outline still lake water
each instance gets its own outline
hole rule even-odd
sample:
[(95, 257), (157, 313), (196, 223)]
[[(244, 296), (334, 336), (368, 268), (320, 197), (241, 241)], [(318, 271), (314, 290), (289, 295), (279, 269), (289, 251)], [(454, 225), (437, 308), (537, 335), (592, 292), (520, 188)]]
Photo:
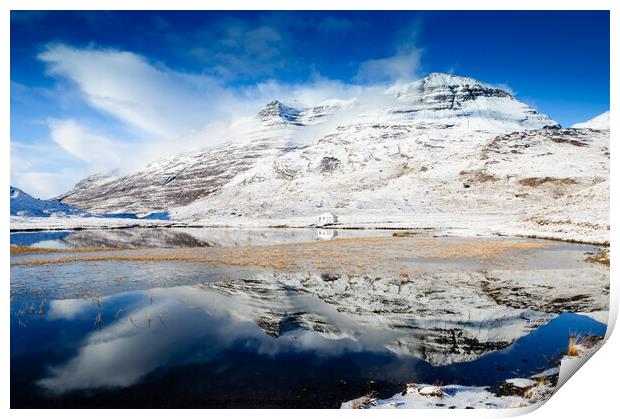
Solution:
[[(467, 275), (478, 275), (469, 265), (428, 281), (423, 276), (394, 288), (394, 279), (368, 274), (338, 279), (312, 272), (281, 272), (265, 269), (177, 261), (137, 262), (110, 260), (56, 264), (16, 264), (34, 258), (33, 254), (12, 255), (11, 280), (11, 407), (340, 407), (340, 403), (373, 391), (386, 398), (402, 390), (408, 382), (475, 385), (496, 387), (505, 379), (528, 376), (554, 366), (566, 349), (570, 333), (604, 336), (606, 326), (590, 317), (555, 308), (548, 312), (536, 307), (522, 307), (523, 302), (494, 291), (493, 298), (484, 296)], [(318, 239), (315, 230), (154, 230), (13, 233), (11, 244), (60, 249), (103, 247), (185, 247), (267, 246), (271, 244), (302, 243)], [(557, 264), (581, 269), (581, 256), (597, 249), (591, 246), (558, 244), (542, 251), (546, 258), (567, 258)], [(336, 232), (342, 237), (391, 236), (392, 232)], [(522, 283), (520, 288), (536, 294), (536, 285)], [(578, 296), (577, 300), (599, 301), (598, 296)]]

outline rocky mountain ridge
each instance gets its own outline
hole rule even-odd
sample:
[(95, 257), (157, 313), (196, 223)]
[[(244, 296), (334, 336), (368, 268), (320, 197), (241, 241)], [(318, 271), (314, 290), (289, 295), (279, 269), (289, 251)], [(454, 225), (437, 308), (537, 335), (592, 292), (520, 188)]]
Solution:
[[(94, 212), (130, 212), (140, 214), (167, 211), (173, 220), (239, 225), (259, 220), (266, 224), (289, 224), (298, 219), (310, 220), (326, 209), (340, 214), (343, 222), (363, 222), (372, 219), (384, 224), (397, 219), (418, 219), (439, 216), (465, 224), (471, 212), (479, 216), (505, 214), (506, 225), (521, 222), (545, 206), (553, 206), (556, 201), (608, 179), (609, 161), (609, 131), (584, 128), (562, 130), (556, 122), (514, 98), (509, 92), (468, 78), (435, 73), (421, 80), (391, 86), (372, 98), (361, 95), (348, 101), (333, 100), (310, 106), (290, 106), (277, 101), (269, 102), (250, 123), (247, 138), (202, 151), (186, 153), (160, 160), (135, 173), (106, 181), (100, 178), (86, 179), (61, 198), (63, 202)], [(595, 222), (604, 236), (609, 220)]]

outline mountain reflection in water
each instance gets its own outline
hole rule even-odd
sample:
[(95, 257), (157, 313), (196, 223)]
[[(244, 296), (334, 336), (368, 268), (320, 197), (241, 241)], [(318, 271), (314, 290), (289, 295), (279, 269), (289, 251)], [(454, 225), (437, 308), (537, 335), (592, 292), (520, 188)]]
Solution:
[(11, 407), (338, 407), (341, 402), (375, 391), (384, 398), (402, 390), (407, 382), (438, 382), (495, 387), (506, 378), (524, 377), (555, 365), (566, 347), (569, 333), (604, 335), (607, 326), (577, 312), (599, 312), (607, 310), (609, 276), (603, 267), (584, 262), (584, 254), (590, 247), (558, 245), (528, 252), (529, 263), (482, 271), (469, 262), (447, 264), (444, 268), (414, 260), (402, 265), (403, 275), (387, 275), (380, 267), (354, 274), (314, 271), (291, 272), (187, 262), (120, 262), (116, 260), (45, 265), (15, 265), (11, 267)]
[(11, 234), (11, 245), (51, 248), (130, 248), (134, 247), (139, 248), (147, 247), (156, 248), (182, 248), (224, 246), (248, 246), (281, 243), (296, 243), (307, 242), (317, 239), (325, 240), (340, 237), (391, 236), (393, 232), (387, 231), (361, 230), (350, 230), (339, 233), (333, 229), (249, 229), (231, 228), (227, 229), (207, 228), (130, 228), (122, 229), (46, 232), (20, 232)]

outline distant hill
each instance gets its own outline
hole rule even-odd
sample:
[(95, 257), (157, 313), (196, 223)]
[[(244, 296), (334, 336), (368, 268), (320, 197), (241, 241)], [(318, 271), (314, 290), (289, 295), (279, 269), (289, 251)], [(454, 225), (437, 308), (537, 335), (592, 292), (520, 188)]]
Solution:
[(610, 130), (610, 112), (608, 111), (588, 121), (581, 123), (574, 124), (571, 128), (586, 128), (604, 130)]
[(35, 198), (18, 188), (10, 186), (10, 215), (37, 217), (62, 216), (84, 216), (89, 215), (87, 212), (67, 204), (54, 200), (43, 200)]

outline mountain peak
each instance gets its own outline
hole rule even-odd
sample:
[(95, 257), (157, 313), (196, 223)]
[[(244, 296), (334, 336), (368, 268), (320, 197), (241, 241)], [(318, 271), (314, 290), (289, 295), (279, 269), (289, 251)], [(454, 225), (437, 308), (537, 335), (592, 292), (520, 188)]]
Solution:
[(412, 83), (395, 85), (386, 92), (395, 96), (400, 105), (393, 109), (393, 113), (408, 115), (412, 118), (437, 122), (440, 118), (453, 124), (457, 121), (472, 129), (472, 121), (476, 121), (477, 129), (506, 129), (509, 124), (518, 129), (529, 128), (538, 128), (557, 125), (557, 123), (518, 100), (505, 90), (479, 81), (472, 78), (442, 73), (432, 73), (427, 76)]
[(432, 72), (422, 79), (428, 83), (447, 84), (484, 84), (477, 80), (470, 77), (455, 75), (456, 74), (437, 72)]
[(424, 88), (438, 88), (445, 87), (453, 89), (476, 91), (480, 93), (485, 92), (490, 95), (498, 97), (513, 97), (510, 93), (504, 89), (499, 88), (486, 83), (481, 82), (473, 78), (446, 73), (434, 72), (419, 81)]
[(574, 124), (571, 128), (580, 128), (601, 129), (605, 129), (610, 130), (610, 111), (607, 111), (585, 122)]
[(290, 106), (288, 106), (277, 100), (274, 100), (270, 102), (262, 109), (258, 113), (258, 118), (267, 125), (281, 125), (285, 124), (302, 125), (299, 119), (299, 117), (302, 111), (300, 109)]
[(433, 72), (422, 79), (428, 84), (439, 84), (443, 85), (458, 84), (483, 84), (478, 81), (472, 78), (448, 73), (437, 72)]
[[(238, 202), (252, 195), (251, 202), (261, 202), (258, 207), (244, 206), (255, 215), (278, 216), (285, 213), (270, 212), (270, 202), (261, 195), (253, 195), (264, 187), (282, 186), (293, 180), (303, 182), (310, 188), (323, 184), (324, 176), (340, 179), (348, 185), (356, 183), (347, 176), (360, 174), (360, 183), (385, 171), (398, 177), (413, 173), (410, 169), (403, 169), (414, 156), (427, 156), (439, 166), (454, 152), (478, 153), (477, 148), (498, 135), (537, 129), (556, 125), (555, 121), (501, 90), (471, 78), (433, 72), (425, 78), (409, 83), (398, 83), (386, 89), (374, 87), (346, 100), (338, 99), (327, 100), (305, 107), (294, 101), (288, 105), (276, 99), (270, 101), (253, 117), (240, 120), (248, 126), (240, 140), (205, 151), (190, 152), (154, 163), (143, 170), (104, 183), (88, 179), (63, 196), (63, 201), (94, 212), (128, 212), (142, 214), (173, 210), (172, 217), (192, 219), (209, 216), (211, 209), (225, 215), (238, 214)], [(319, 208), (336, 208), (335, 203), (329, 206), (318, 205), (314, 194), (322, 196), (324, 190), (318, 189), (306, 193), (291, 182), (290, 196), (301, 197), (309, 214)], [(436, 152), (446, 149), (446, 155), (436, 162)], [(359, 201), (359, 197), (351, 195), (351, 202)], [(391, 164), (394, 170), (385, 170)]]

